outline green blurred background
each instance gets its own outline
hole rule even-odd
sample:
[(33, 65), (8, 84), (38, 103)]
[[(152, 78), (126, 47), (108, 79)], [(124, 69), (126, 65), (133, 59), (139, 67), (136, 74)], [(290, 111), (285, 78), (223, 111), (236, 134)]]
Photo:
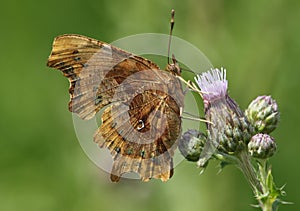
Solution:
[(123, 180), (118, 184), (110, 183), (108, 174), (99, 169), (89, 160), (80, 147), (75, 134), (72, 122), (72, 116), (66, 107), (70, 97), (67, 92), (69, 82), (58, 72), (46, 67), (46, 63), (54, 36), (66, 33), (75, 33), (85, 35), (108, 42), (130, 35), (140, 33), (168, 33), (171, 8), (176, 10), (176, 22), (174, 34), (195, 45), (205, 53), (215, 66), (226, 66), (229, 83), (230, 94), (244, 109), (257, 95), (270, 94), (277, 100), (281, 113), (281, 121), (279, 127), (273, 134), (277, 141), (279, 149), (277, 154), (271, 159), (275, 180), (278, 185), (286, 184), (287, 200), (296, 204), (281, 207), (281, 210), (300, 210), (300, 180), (299, 158), (300, 142), (296, 135), (300, 117), (299, 113), (300, 69), (300, 38), (300, 1), (273, 0), (235, 1), (215, 0), (211, 1), (195, 0), (180, 1), (160, 0), (145, 1), (137, 0), (76, 0), (72, 1), (56, 0), (48, 1), (30, 0), (26, 1), (3, 0), (0, 9), (1, 35), (0, 43), (1, 79), (0, 88), (1, 98), (0, 109), (1, 113), (0, 170), (0, 210), (6, 211), (25, 210), (35, 211), (86, 210), (210, 210), (255, 210), (248, 205), (255, 203), (251, 189), (241, 174), (235, 167), (228, 167), (219, 175), (213, 162), (204, 174), (200, 175), (194, 163), (184, 161), (177, 166), (173, 178), (166, 183), (154, 180), (147, 183), (133, 180)]

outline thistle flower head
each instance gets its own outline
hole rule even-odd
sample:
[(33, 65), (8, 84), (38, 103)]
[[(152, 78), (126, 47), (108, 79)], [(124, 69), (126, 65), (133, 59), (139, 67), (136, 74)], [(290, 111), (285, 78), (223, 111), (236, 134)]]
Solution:
[(205, 164), (213, 153), (214, 150), (218, 150), (228, 154), (234, 154), (245, 148), (252, 135), (252, 129), (245, 116), (235, 101), (229, 97), (227, 91), (228, 83), (226, 79), (226, 70), (222, 68), (220, 69), (214, 69), (197, 76), (195, 79), (203, 94), (202, 95), (204, 102), (205, 112), (205, 117), (210, 123), (207, 124), (208, 134), (208, 140), (201, 155), (198, 163), (200, 166)]
[(277, 148), (276, 144), (273, 138), (267, 134), (257, 134), (253, 136), (248, 144), (248, 150), (251, 156), (255, 158), (265, 159), (271, 157), (275, 152)]
[(179, 141), (178, 147), (181, 153), (187, 160), (192, 161), (198, 161), (201, 152), (203, 148), (206, 141), (206, 136), (202, 133), (200, 131), (194, 130), (189, 130), (184, 133)]
[(203, 93), (203, 100), (210, 102), (217, 99), (224, 97), (227, 95), (228, 82), (226, 79), (226, 69), (221, 68), (221, 70), (217, 69), (212, 69), (211, 71), (202, 73), (201, 75), (196, 75), (198, 76), (194, 78)]
[(272, 99), (271, 96), (259, 96), (249, 104), (248, 108), (246, 109), (245, 114), (247, 117), (249, 121), (254, 127), (257, 133), (271, 133), (277, 127), (279, 120), (280, 114), (279, 116), (278, 106), (275, 100)]

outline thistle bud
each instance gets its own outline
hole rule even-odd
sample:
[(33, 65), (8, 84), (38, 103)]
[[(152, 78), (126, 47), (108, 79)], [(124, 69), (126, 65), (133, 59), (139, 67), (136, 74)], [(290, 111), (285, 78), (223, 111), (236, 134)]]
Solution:
[(201, 133), (200, 131), (194, 130), (188, 130), (188, 131), (184, 133), (179, 141), (179, 143), (178, 147), (181, 153), (188, 161), (192, 161), (194, 162), (198, 161), (201, 152), (203, 148), (206, 141), (206, 137), (205, 134)]
[(255, 129), (257, 133), (266, 133), (268, 134), (272, 132), (277, 126), (279, 119), (279, 115), (278, 106), (275, 100), (274, 100), (269, 96), (259, 96), (254, 100), (252, 101), (245, 112), (245, 114), (247, 117), (249, 121), (253, 126)]
[(251, 156), (255, 158), (264, 159), (271, 157), (275, 152), (277, 148), (276, 144), (273, 138), (267, 134), (257, 134), (253, 136), (248, 144), (248, 150)]

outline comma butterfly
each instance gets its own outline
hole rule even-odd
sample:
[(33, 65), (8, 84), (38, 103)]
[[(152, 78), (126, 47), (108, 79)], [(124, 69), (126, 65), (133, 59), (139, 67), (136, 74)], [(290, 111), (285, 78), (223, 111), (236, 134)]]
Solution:
[(181, 72), (179, 66), (173, 57), (173, 63), (167, 65), (165, 71), (161, 70), (156, 64), (144, 58), (125, 51), (106, 43), (94, 39), (79, 35), (66, 34), (55, 38), (47, 65), (61, 71), (70, 81), (69, 91), (70, 95), (69, 110), (85, 120), (90, 119), (100, 110), (105, 107), (100, 128), (94, 133), (94, 141), (102, 148), (108, 148), (113, 156), (113, 164), (111, 172), (111, 181), (118, 182), (123, 173), (130, 172), (138, 173), (143, 181), (147, 181), (152, 178), (160, 179), (166, 182), (173, 174), (173, 157), (181, 131), (181, 116), (184, 96), (180, 81), (177, 77)]

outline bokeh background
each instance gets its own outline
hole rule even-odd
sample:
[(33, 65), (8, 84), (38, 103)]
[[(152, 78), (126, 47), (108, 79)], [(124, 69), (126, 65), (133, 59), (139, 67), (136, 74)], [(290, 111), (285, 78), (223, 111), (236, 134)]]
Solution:
[(32, 211), (93, 210), (208, 210), (212, 211), (225, 210), (255, 210), (249, 205), (255, 202), (249, 186), (240, 171), (230, 166), (218, 175), (213, 162), (201, 176), (194, 163), (183, 161), (176, 168), (174, 177), (166, 183), (154, 180), (145, 183), (135, 180), (123, 180), (118, 184), (110, 183), (108, 174), (99, 169), (89, 160), (80, 147), (74, 131), (71, 113), (67, 110), (69, 82), (57, 71), (46, 67), (46, 63), (54, 36), (69, 33), (82, 34), (108, 42), (130, 35), (140, 33), (168, 33), (169, 28), (170, 10), (174, 7), (176, 14), (175, 35), (193, 44), (203, 51), (216, 67), (226, 66), (229, 83), (230, 94), (244, 109), (255, 96), (265, 94), (272, 95), (278, 102), (281, 113), (281, 121), (278, 129), (273, 133), (279, 148), (277, 154), (271, 159), (276, 185), (286, 185), (287, 196), (283, 199), (296, 203), (292, 205), (282, 206), (280, 210), (300, 210), (299, 159), (300, 142), (297, 133), (300, 117), (299, 113), (300, 69), (300, 38), (300, 1), (273, 0), (233, 1), (217, 0), (212, 1), (196, 0), (164, 0), (141, 1), (137, 0), (76, 0), (72, 1), (58, 0), (46, 1), (30, 0), (26, 1), (14, 0), (5, 0), (1, 2), (0, 13), (1, 30), (0, 37), (0, 62), (1, 66), (0, 93), (1, 98), (0, 109), (0, 210), (7, 211), (28, 210)]

